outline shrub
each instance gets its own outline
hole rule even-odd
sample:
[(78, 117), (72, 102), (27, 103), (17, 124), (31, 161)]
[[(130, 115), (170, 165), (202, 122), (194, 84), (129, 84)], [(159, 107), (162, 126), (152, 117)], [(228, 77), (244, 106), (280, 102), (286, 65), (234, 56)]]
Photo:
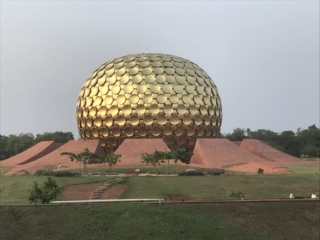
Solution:
[(74, 172), (65, 170), (63, 171), (56, 171), (56, 172), (54, 171), (42, 169), (43, 170), (39, 170), (35, 171), (34, 175), (41, 176), (47, 176), (64, 177), (72, 177), (79, 176), (82, 174), (79, 172)]
[(107, 175), (106, 171), (95, 171), (90, 173), (88, 174), (90, 175)]
[(212, 169), (207, 169), (206, 173), (210, 175), (220, 175), (225, 173), (225, 170), (223, 169), (218, 169), (214, 168)]
[(74, 177), (79, 176), (82, 174), (79, 172), (75, 172), (64, 170), (66, 171), (61, 171), (53, 172), (53, 176), (58, 177)]
[(54, 171), (43, 169), (39, 170), (36, 170), (34, 173), (34, 175), (41, 176), (53, 176), (54, 172)]
[(238, 191), (233, 190), (227, 193), (227, 195), (228, 198), (235, 198), (239, 199), (244, 198), (244, 194), (242, 192), (238, 192)]
[(43, 187), (39, 187), (37, 182), (34, 182), (33, 188), (28, 190), (29, 194), (29, 198), (28, 199), (30, 203), (35, 204), (46, 204), (51, 202), (52, 201), (57, 199), (58, 195), (62, 192), (62, 188), (61, 187), (57, 185), (56, 181), (50, 177), (48, 177), (43, 183)]
[(201, 176), (205, 174), (201, 171), (199, 170), (195, 170), (193, 171), (183, 171), (179, 173), (179, 176)]

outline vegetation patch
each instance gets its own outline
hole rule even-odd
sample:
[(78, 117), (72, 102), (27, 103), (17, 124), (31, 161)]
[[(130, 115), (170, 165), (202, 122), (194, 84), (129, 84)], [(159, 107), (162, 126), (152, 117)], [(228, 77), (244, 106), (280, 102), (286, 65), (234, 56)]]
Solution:
[(261, 203), (242, 203), (202, 204), (110, 204), (88, 205), (33, 205), (22, 207), (0, 207), (1, 235), (2, 239), (40, 239), (52, 240), (67, 239), (143, 239), (147, 240), (152, 239), (160, 240), (165, 239), (255, 239), (263, 240), (268, 239), (302, 239), (319, 240), (319, 202)]
[(34, 174), (34, 175), (39, 176), (47, 176), (64, 177), (73, 177), (80, 176), (81, 174), (80, 172), (76, 171), (70, 171), (66, 170), (58, 171), (54, 171), (43, 169), (41, 170), (36, 170)]

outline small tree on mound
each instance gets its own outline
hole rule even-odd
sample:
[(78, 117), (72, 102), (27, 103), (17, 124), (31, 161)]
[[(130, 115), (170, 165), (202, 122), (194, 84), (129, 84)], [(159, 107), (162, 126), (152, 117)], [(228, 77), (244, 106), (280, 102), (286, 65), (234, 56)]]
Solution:
[(161, 160), (167, 160), (167, 174), (169, 174), (169, 160), (174, 160), (174, 161), (176, 164), (179, 159), (182, 163), (188, 164), (190, 163), (190, 159), (193, 154), (194, 153), (188, 152), (183, 148), (173, 149), (172, 145), (171, 147), (170, 145), (170, 151), (166, 152), (156, 151), (154, 153), (155, 157)]
[(44, 182), (42, 187), (39, 187), (37, 182), (34, 182), (33, 188), (28, 190), (29, 194), (29, 198), (28, 199), (30, 203), (37, 204), (47, 204), (57, 199), (58, 195), (62, 192), (62, 187), (58, 186), (55, 180), (50, 177), (48, 177)]
[(174, 160), (174, 161), (176, 164), (179, 159), (182, 163), (189, 164), (190, 162), (190, 160), (193, 154), (192, 152), (188, 152), (183, 148), (177, 148), (179, 149), (171, 150), (171, 155)]
[(109, 166), (109, 172), (114, 164), (115, 166), (119, 160), (119, 158), (122, 156), (117, 154), (111, 153), (107, 155), (106, 156), (103, 161), (107, 163)]
[(153, 153), (154, 154), (143, 153), (141, 157), (142, 159), (142, 163), (144, 163), (149, 164), (149, 163), (153, 165), (153, 171), (154, 173), (155, 166), (158, 165), (160, 166), (160, 162), (164, 162), (160, 160), (163, 160), (157, 157), (159, 156), (157, 156)]
[(102, 162), (101, 161), (99, 158), (99, 156), (94, 153), (90, 152), (86, 147), (81, 153), (77, 154), (70, 152), (63, 152), (59, 154), (62, 155), (68, 155), (71, 161), (77, 160), (76, 161), (76, 162), (80, 162), (81, 165), (82, 163), (83, 169), (83, 173), (84, 175), (88, 174), (87, 164), (98, 163)]

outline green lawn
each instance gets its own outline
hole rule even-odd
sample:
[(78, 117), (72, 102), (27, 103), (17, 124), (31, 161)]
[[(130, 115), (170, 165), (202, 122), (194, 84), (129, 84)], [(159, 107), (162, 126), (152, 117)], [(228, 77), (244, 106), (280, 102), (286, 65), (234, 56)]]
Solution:
[(282, 175), (226, 175), (214, 176), (162, 177), (131, 177), (127, 179), (128, 188), (121, 196), (121, 198), (167, 198), (167, 194), (182, 194), (188, 199), (209, 199), (207, 198), (218, 199), (225, 198), (228, 191), (235, 190), (244, 193), (245, 198), (283, 198), (288, 197), (290, 193), (294, 193), (295, 196), (311, 196), (311, 194), (319, 191), (319, 175), (312, 174), (284, 174)]
[[(123, 167), (115, 166), (110, 170), (109, 170), (107, 166), (104, 168), (90, 168), (88, 169), (89, 173), (100, 172), (108, 173), (121, 174), (133, 171), (135, 170), (135, 167)], [(139, 171), (142, 171), (150, 173), (161, 174), (165, 174), (167, 170), (167, 166), (163, 164), (154, 168), (150, 165), (141, 165), (136, 167), (136, 168), (141, 170)], [(171, 164), (169, 166), (169, 173), (171, 174), (175, 174), (180, 172), (191, 167), (187, 165)]]
[(152, 240), (171, 239), (208, 239), (239, 239), (252, 240), (257, 239), (261, 240), (268, 239), (300, 239), (319, 240), (319, 202), (313, 202), (303, 202), (241, 203), (197, 204), (108, 204), (59, 206), (55, 205), (43, 206), (0, 207), (0, 230), (2, 239), (16, 239), (23, 240), (35, 239), (40, 240), (79, 239), (140, 239)]
[[(27, 204), (28, 193), (28, 189), (29, 189), (33, 186), (33, 182), (36, 181), (41, 184), (47, 177), (28, 175), (4, 176), (4, 173), (10, 169), (10, 167), (0, 167), (0, 173), (1, 171), (0, 180), (0, 205), (8, 205)], [(96, 175), (92, 177), (54, 177), (58, 184), (64, 188), (70, 185), (79, 184), (101, 182), (106, 181), (106, 180), (111, 178), (109, 177), (101, 176), (97, 177)]]
[[(182, 194), (188, 199), (224, 199), (229, 191), (234, 190), (242, 192), (245, 198), (287, 198), (291, 192), (296, 196), (300, 196), (309, 197), (311, 194), (319, 191), (319, 174), (293, 174), (271, 175), (248, 175), (226, 174), (225, 175), (215, 176), (163, 177), (129, 177), (125, 183), (129, 186), (120, 198), (167, 198), (169, 194)], [(1, 172), (0, 179), (0, 205), (12, 205), (27, 204), (28, 190), (32, 187), (34, 180), (42, 184), (46, 177), (42, 177), (30, 175), (3, 176), (3, 174), (10, 168), (0, 168)], [(91, 176), (89, 177), (55, 177), (54, 179), (64, 188), (70, 185), (100, 182), (105, 181), (111, 177), (99, 176)], [(303, 172), (303, 168), (299, 166), (299, 171)]]
[(311, 162), (312, 161), (308, 162), (292, 163), (285, 164), (282, 164), (283, 166), (287, 168), (295, 174), (315, 174), (319, 175), (320, 173), (320, 162)]

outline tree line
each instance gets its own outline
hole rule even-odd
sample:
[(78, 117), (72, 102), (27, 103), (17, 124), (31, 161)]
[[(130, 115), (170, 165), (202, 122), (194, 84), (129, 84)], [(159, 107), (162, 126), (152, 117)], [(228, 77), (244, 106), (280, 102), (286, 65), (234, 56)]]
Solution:
[(42, 141), (54, 141), (60, 143), (65, 143), (69, 141), (74, 139), (73, 132), (65, 132), (57, 131), (55, 132), (46, 132), (42, 134), (38, 134), (35, 136), (31, 133), (21, 133), (17, 135), (11, 134), (8, 136), (0, 135), (0, 160), (6, 159), (11, 157), (25, 150)]
[(261, 140), (275, 148), (296, 157), (320, 157), (320, 128), (317, 128), (316, 125), (312, 125), (305, 129), (298, 128), (296, 132), (290, 131), (284, 131), (280, 133), (277, 133), (270, 130), (260, 129), (256, 131), (251, 131), (248, 127), (247, 129), (239, 128), (234, 129), (232, 133), (224, 134), (220, 134), (219, 138), (227, 138), (232, 141), (241, 141), (244, 139), (256, 139)]
[[(320, 157), (320, 128), (317, 128), (316, 125), (312, 125), (305, 129), (299, 128), (296, 132), (290, 131), (284, 131), (280, 133), (277, 133), (270, 130), (260, 129), (253, 131), (248, 128), (247, 129), (239, 128), (234, 129), (232, 133), (220, 134), (219, 138), (227, 138), (232, 141), (240, 141), (244, 139), (257, 139), (265, 142), (273, 147), (291, 155), (298, 157)], [(61, 132), (57, 131), (55, 132), (46, 132), (42, 134), (38, 134), (35, 136), (31, 133), (22, 133), (18, 135), (11, 134), (8, 136), (0, 135), (0, 160), (6, 159), (15, 155), (27, 149), (41, 141), (52, 141), (64, 143), (75, 138), (71, 132)]]

